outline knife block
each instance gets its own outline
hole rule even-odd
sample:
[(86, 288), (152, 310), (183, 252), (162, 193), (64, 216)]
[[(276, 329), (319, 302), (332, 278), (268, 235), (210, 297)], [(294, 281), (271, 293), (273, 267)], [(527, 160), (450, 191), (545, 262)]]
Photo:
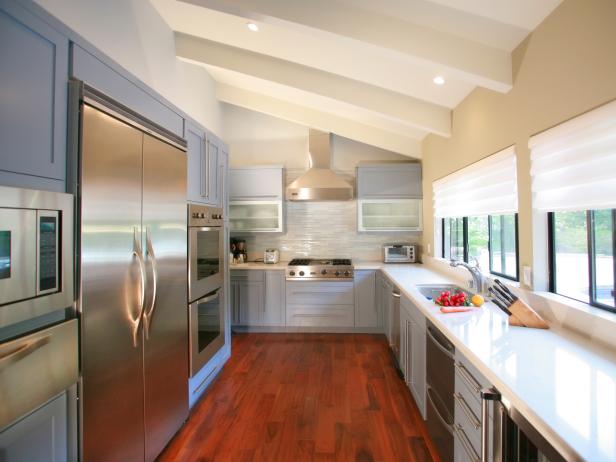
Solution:
[(509, 317), (509, 325), (515, 326), (544, 329), (549, 329), (548, 325), (533, 309), (520, 299), (518, 299), (512, 303), (509, 307), (510, 312), (513, 313)]

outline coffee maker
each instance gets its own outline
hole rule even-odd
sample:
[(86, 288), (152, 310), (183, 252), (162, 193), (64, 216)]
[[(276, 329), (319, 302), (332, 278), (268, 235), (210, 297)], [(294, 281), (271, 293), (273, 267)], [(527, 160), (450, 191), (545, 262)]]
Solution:
[(246, 240), (242, 239), (231, 238), (230, 245), (231, 252), (233, 259), (233, 264), (247, 263), (247, 257)]

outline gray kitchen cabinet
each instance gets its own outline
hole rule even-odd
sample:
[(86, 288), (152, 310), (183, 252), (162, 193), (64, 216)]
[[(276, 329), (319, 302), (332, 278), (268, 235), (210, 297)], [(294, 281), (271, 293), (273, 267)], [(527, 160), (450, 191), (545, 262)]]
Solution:
[(423, 418), (426, 419), (426, 336), (425, 332), (426, 328), (425, 318), (418, 308), (404, 295), (401, 298), (400, 308), (401, 316), (401, 355), (402, 369), (404, 373), (406, 382), (413, 396)]
[(272, 270), (231, 270), (231, 298), (232, 324), (238, 326), (285, 326), (286, 299), (284, 271)]
[(203, 173), (205, 180), (202, 184), (202, 191), (205, 192), (205, 202), (213, 206), (222, 207), (222, 180), (220, 168), (220, 164), (222, 155), (222, 142), (215, 136), (209, 132), (206, 134), (207, 154), (207, 159), (204, 163), (205, 170)]
[(382, 310), (375, 297), (376, 283), (376, 270), (356, 270), (354, 276), (355, 306), (355, 327), (374, 328), (383, 327)]
[(246, 167), (229, 169), (229, 219), (231, 231), (244, 233), (283, 232), (284, 228), (284, 218), (283, 213), (284, 207), (283, 168), (279, 166), (266, 166), (262, 167)]
[(380, 306), (383, 316), (383, 322), (384, 332), (387, 337), (389, 345), (393, 345), (393, 321), (392, 323), (393, 298), (392, 294), (394, 289), (393, 285), (386, 277), (381, 274), (380, 281), (380, 301), (379, 299)]
[(258, 270), (235, 270), (231, 272), (231, 306), (233, 325), (258, 325), (262, 317), (265, 291), (264, 290), (264, 271)]
[(203, 168), (207, 155), (207, 150), (205, 130), (193, 123), (187, 120), (185, 123), (185, 130), (184, 137), (187, 143), (187, 154), (188, 158), (187, 166), (188, 170), (187, 187), (187, 199), (192, 202), (205, 203), (205, 190)]
[(422, 216), (423, 212), (422, 207), (422, 199), (358, 199), (357, 204), (357, 228), (359, 232), (401, 232), (422, 231)]
[(265, 271), (265, 301), (263, 313), (263, 317), (261, 321), (261, 325), (278, 326), (284, 326), (286, 322), (286, 299), (285, 276), (285, 271), (272, 270), (270, 271)]
[(224, 193), (223, 189), (226, 164), (222, 151), (223, 145), (220, 140), (193, 122), (186, 119), (184, 137), (187, 142), (188, 167), (187, 197), (189, 201), (220, 207), (224, 206), (223, 201)]
[(229, 158), (228, 149), (226, 145), (222, 144), (222, 149), (220, 153), (219, 163), (220, 177), (220, 199), (221, 205), (223, 209), (223, 216), (226, 222), (228, 221), (229, 215), (229, 173), (228, 175), (229, 167)]
[(0, 462), (65, 462), (70, 458), (67, 413), (67, 393), (63, 393), (38, 409), (0, 432)]
[(114, 64), (103, 61), (102, 56), (96, 56), (74, 42), (71, 47), (71, 64), (72, 76), (85, 82), (99, 91), (112, 98), (128, 108), (182, 138), (184, 130), (184, 117), (175, 110), (161, 102), (158, 95), (151, 90), (146, 90), (131, 81), (132, 76), (123, 74), (110, 67)]
[(230, 169), (230, 201), (261, 200), (273, 201), (280, 200), (284, 200), (283, 173), (283, 166), (256, 166), (252, 167), (243, 167)]
[[(477, 456), (481, 453), (481, 439), (482, 411), (480, 391), (484, 388), (490, 388), (491, 384), (471, 363), (460, 351), (456, 349), (455, 356), (454, 426), (454, 460), (458, 462), (474, 462), (481, 459)], [(492, 429), (493, 409), (489, 407), (490, 426)], [(490, 441), (490, 453), (492, 450), (492, 441)]]
[(422, 198), (422, 181), (421, 164), (417, 163), (384, 163), (380, 164), (360, 164), (357, 168), (357, 193), (358, 199), (418, 199)]
[(286, 326), (315, 327), (354, 327), (354, 282), (336, 281), (328, 281), (324, 282), (314, 281), (292, 281), (286, 283)]
[(240, 325), (256, 325), (260, 324), (261, 314), (263, 310), (264, 300), (264, 290), (263, 283), (259, 282), (244, 281), (238, 284), (238, 299), (239, 321)]
[(0, 153), (0, 183), (12, 186), (65, 191), (66, 163), (67, 98), (69, 67), (68, 39), (53, 29), (45, 22), (22, 7), (18, 2), (2, 1), (0, 5)]

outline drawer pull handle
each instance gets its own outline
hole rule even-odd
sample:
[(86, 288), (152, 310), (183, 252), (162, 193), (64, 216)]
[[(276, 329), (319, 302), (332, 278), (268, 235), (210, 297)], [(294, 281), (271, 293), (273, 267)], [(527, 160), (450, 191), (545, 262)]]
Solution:
[(45, 345), (49, 343), (51, 339), (51, 335), (48, 335), (24, 344), (13, 351), (2, 356), (0, 356), (0, 370), (2, 370), (10, 365), (15, 363), (19, 361)]
[(468, 419), (475, 429), (475, 430), (479, 430), (481, 427), (481, 423), (475, 415), (470, 407), (466, 401), (460, 393), (455, 393), (454, 398), (458, 403), (462, 409)]
[(454, 430), (461, 443), (462, 446), (467, 454), (469, 458), (472, 462), (481, 462), (479, 457), (473, 448), (468, 438), (468, 437), (460, 425), (454, 426)]
[(459, 363), (455, 363), (455, 367), (459, 374), (467, 383), (478, 395), (481, 391), (481, 385), (477, 381), (463, 365)]

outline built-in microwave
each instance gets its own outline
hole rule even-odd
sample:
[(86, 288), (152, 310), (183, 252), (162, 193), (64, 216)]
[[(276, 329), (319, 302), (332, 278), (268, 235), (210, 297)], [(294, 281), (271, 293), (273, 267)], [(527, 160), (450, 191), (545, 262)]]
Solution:
[(0, 186), (0, 328), (12, 325), (57, 310), (72, 307), (74, 299), (73, 268), (73, 195), (67, 194)]

